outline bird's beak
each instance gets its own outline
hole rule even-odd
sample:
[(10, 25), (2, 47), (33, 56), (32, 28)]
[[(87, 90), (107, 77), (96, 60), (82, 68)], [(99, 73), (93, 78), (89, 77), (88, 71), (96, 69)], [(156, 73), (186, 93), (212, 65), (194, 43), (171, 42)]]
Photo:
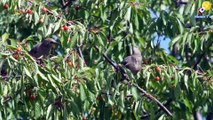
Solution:
[(52, 41), (53, 45), (54, 44), (58, 45), (61, 44), (55, 41)]

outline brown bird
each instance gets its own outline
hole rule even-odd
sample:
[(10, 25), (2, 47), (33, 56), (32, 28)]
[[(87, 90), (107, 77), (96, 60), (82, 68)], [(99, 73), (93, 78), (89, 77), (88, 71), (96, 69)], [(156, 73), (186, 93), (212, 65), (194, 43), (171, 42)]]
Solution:
[(121, 63), (127, 68), (134, 74), (137, 74), (141, 69), (142, 60), (142, 56), (140, 51), (139, 48), (135, 47), (133, 47), (133, 54), (129, 56), (126, 57)]
[(46, 55), (48, 55), (48, 54), (55, 44), (58, 44), (54, 39), (50, 38), (46, 38), (43, 42), (36, 45), (30, 50), (29, 54), (33, 57), (37, 59), (38, 59)]

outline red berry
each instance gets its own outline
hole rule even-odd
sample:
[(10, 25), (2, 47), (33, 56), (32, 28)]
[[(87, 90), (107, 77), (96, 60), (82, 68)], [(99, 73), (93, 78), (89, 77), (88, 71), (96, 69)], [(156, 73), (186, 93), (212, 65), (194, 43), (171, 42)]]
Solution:
[(62, 25), (60, 29), (61, 30), (63, 31), (64, 29)]
[(19, 47), (17, 47), (16, 50), (18, 52), (22, 49)]
[(13, 56), (15, 60), (16, 59), (17, 60), (19, 56), (16, 52)]
[(68, 66), (71, 67), (72, 67), (72, 63), (71, 62), (67, 62)]
[(148, 60), (144, 59), (146, 60), (143, 60), (144, 65), (145, 64), (148, 64)]
[(73, 78), (78, 81), (80, 79), (76, 76)]
[(87, 120), (87, 118), (85, 117), (83, 117), (82, 120)]
[(80, 9), (80, 5), (76, 5), (78, 4), (74, 5), (75, 10), (79, 10)]
[(92, 111), (95, 112), (96, 110), (95, 106), (94, 108), (93, 106)]
[(154, 79), (157, 81), (161, 80), (160, 79), (160, 77), (158, 76)]
[(63, 30), (67, 31), (68, 30), (68, 26), (64, 25), (63, 28)]
[(207, 77), (202, 77), (203, 82), (204, 81), (208, 80)]
[(25, 14), (25, 10), (23, 9), (19, 11), (23, 14), (24, 12)]
[(39, 21), (40, 23), (44, 23), (44, 19), (42, 17)]
[(99, 101), (103, 99), (102, 98), (101, 96), (97, 96), (96, 99), (97, 100)]
[(77, 63), (75, 66), (76, 70), (77, 69), (79, 68)]
[(34, 95), (30, 95), (30, 97), (29, 98), (32, 103), (35, 99), (35, 96)]
[(5, 9), (9, 9), (7, 8), (9, 7), (7, 3), (5, 3), (4, 6)]
[(48, 12), (48, 9), (44, 7), (43, 6), (42, 10), (44, 13)]
[(32, 12), (31, 8), (30, 10), (29, 8), (27, 11), (28, 14), (31, 14)]
[(156, 71), (159, 72), (161, 71), (160, 67), (156, 66)]

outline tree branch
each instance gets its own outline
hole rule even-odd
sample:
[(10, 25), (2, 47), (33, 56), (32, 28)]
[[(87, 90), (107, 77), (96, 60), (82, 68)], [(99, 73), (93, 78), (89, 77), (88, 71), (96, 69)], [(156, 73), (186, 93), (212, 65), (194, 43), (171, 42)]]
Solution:
[[(150, 117), (150, 114), (147, 114), (139, 118), (144, 119), (148, 119), (146, 118)], [(163, 105), (165, 106), (169, 105), (172, 101), (172, 99), (170, 99)], [(157, 114), (163, 109), (159, 109), (154, 113)]]
[(198, 58), (198, 59), (195, 63), (192, 68), (195, 69), (201, 61), (202, 59), (205, 55), (205, 50)]
[(160, 101), (156, 98), (140, 87), (136, 84), (132, 84), (132, 86), (136, 87), (139, 91), (143, 93), (146, 97), (156, 102), (160, 108), (166, 112), (169, 116), (172, 116), (172, 114)]
[(62, 9), (66, 9), (68, 6), (72, 4), (72, 2), (76, 1), (74, 0), (70, 0), (67, 2), (66, 2), (63, 0), (61, 0)]
[(83, 59), (85, 65), (86, 63), (86, 62), (83, 55), (81, 50), (80, 45), (76, 45), (78, 46), (75, 48), (77, 48), (77, 52), (82, 59)]
[(201, 61), (203, 57), (204, 58), (206, 54), (206, 52), (207, 52), (209, 48), (213, 43), (209, 40), (210, 41), (205, 41), (205, 43), (203, 45), (204, 51), (203, 49), (202, 53), (198, 58), (196, 62), (193, 66), (192, 68), (195, 69)]

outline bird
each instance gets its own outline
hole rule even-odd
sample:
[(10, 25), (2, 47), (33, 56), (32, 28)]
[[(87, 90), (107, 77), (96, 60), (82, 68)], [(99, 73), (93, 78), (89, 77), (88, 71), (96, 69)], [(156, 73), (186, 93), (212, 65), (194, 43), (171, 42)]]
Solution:
[(29, 52), (30, 55), (35, 58), (38, 59), (42, 58), (44, 56), (48, 55), (50, 51), (53, 47), (54, 45), (58, 44), (54, 39), (50, 38), (46, 38), (42, 43), (39, 43), (32, 48)]
[(135, 46), (133, 46), (133, 51), (132, 55), (128, 56), (125, 58), (124, 59), (121, 63), (122, 64), (134, 74), (136, 74), (140, 71), (142, 66), (141, 67), (142, 61), (142, 56), (139, 48)]
[(213, 120), (213, 107), (211, 107), (211, 111), (207, 114), (206, 119), (207, 120)]
[(0, 78), (1, 78), (5, 79), (9, 77), (8, 74), (8, 69), (7, 71), (8, 64), (4, 61), (6, 60), (2, 60), (0, 63)]

